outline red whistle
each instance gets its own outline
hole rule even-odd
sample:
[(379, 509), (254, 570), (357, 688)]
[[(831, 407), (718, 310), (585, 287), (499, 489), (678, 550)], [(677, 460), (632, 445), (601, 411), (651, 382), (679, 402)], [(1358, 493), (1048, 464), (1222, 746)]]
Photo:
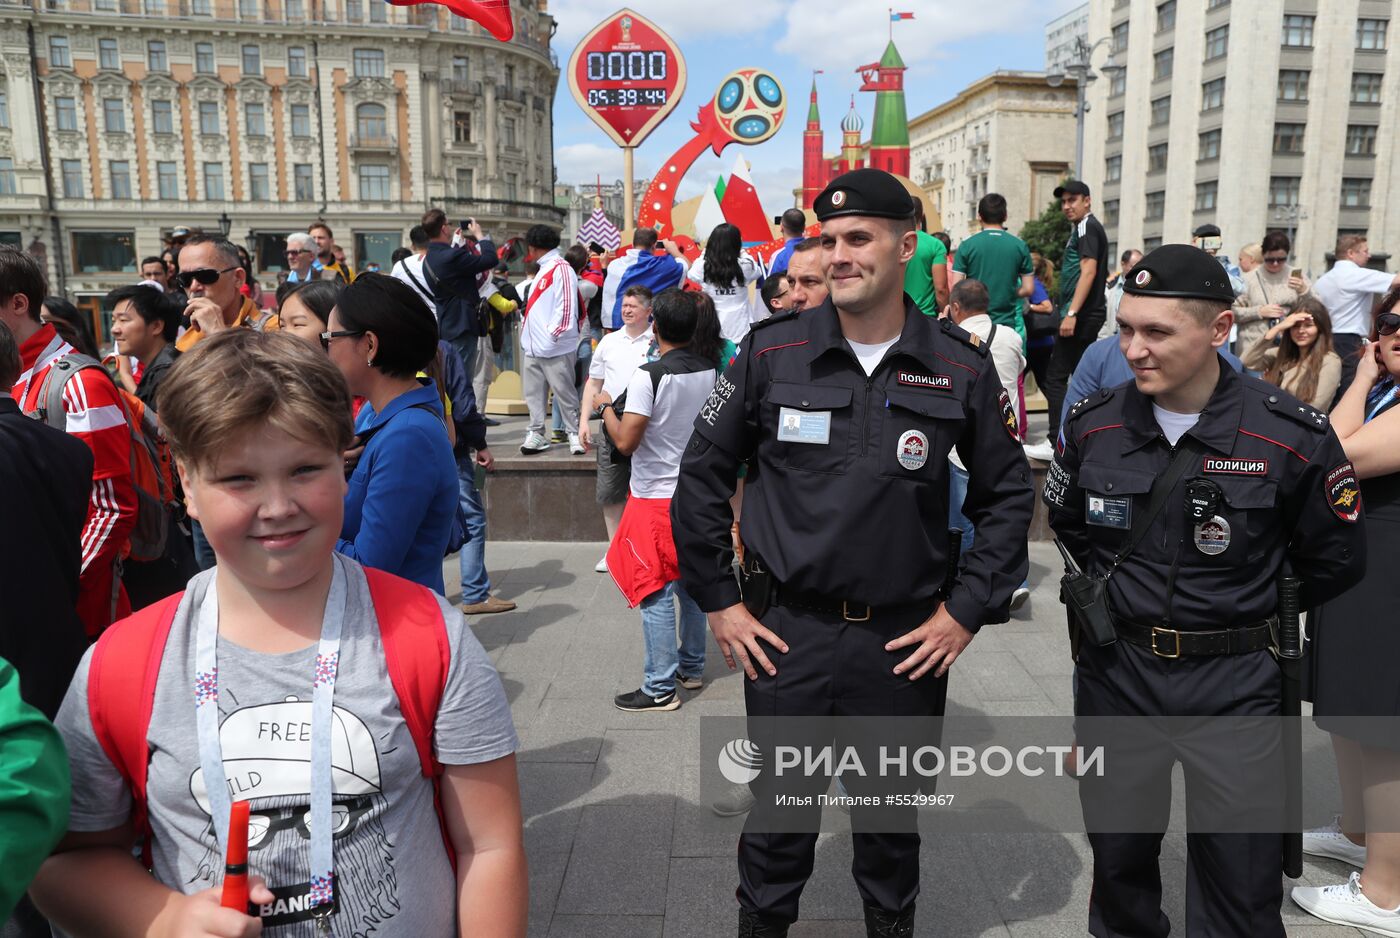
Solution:
[(231, 804), (226, 861), (220, 906), (247, 914), (249, 894), (247, 858), (248, 846), (249, 814), (250, 804), (246, 801), (238, 801)]

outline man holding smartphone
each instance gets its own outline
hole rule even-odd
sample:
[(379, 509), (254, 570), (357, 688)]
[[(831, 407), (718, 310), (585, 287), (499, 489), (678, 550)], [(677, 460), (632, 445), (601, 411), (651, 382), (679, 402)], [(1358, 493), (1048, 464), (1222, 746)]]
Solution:
[[(473, 373), (480, 337), (478, 310), (480, 303), (478, 276), (492, 269), (497, 265), (497, 250), (475, 219), (465, 219), (462, 227), (450, 230), (445, 212), (439, 208), (432, 208), (422, 216), (421, 224), (429, 241), (423, 265), (425, 283), (435, 302), (441, 337), (456, 349), (468, 374)], [(475, 247), (466, 245), (467, 235), (475, 239)]]

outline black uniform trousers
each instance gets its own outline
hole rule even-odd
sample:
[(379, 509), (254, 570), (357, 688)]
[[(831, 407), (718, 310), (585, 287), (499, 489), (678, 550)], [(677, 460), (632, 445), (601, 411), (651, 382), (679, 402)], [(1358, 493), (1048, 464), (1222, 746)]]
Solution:
[[(946, 701), (947, 679), (927, 675), (915, 682), (892, 671), (912, 650), (885, 651), (885, 643), (918, 627), (937, 607), (931, 600), (927, 608), (916, 606), (885, 615), (876, 609), (869, 622), (847, 622), (840, 616), (774, 605), (762, 618), (762, 623), (790, 646), (787, 655), (767, 650), (778, 672), (771, 677), (760, 668), (757, 681), (745, 681), (746, 710), (750, 717), (815, 717), (942, 716)], [(754, 831), (754, 813), (741, 836), (738, 851), (739, 885), (736, 895), (740, 905), (774, 922), (790, 923), (797, 920), (800, 894), (813, 869), (821, 806), (789, 808), (780, 827), (788, 832)], [(853, 875), (864, 903), (895, 913), (910, 908), (919, 893), (919, 840), (916, 808), (852, 808)], [(896, 745), (901, 729), (897, 723), (884, 732), (850, 740), (826, 731), (824, 739), (812, 738), (811, 722), (803, 721), (808, 731), (801, 745), (850, 745), (859, 752), (868, 777), (843, 772), (840, 779), (851, 795), (884, 794), (900, 786), (874, 777), (879, 763), (872, 750), (881, 743)], [(785, 793), (815, 796), (826, 791), (830, 780), (823, 775), (808, 778), (787, 776), (778, 784), (767, 770), (753, 786), (756, 797), (771, 805), (776, 785)], [(753, 722), (750, 735), (770, 767), (773, 740)], [(900, 790), (932, 792), (930, 779)], [(908, 745), (937, 745), (939, 741), (926, 736)], [(780, 730), (782, 744), (793, 745), (793, 738)]]
[[(1089, 932), (1098, 938), (1166, 938), (1171, 927), (1161, 907), (1160, 845), (1171, 811), (1171, 771), (1176, 760), (1182, 763), (1186, 787), (1188, 857), (1185, 934), (1194, 938), (1282, 938), (1282, 835), (1265, 833), (1189, 833), (1193, 826), (1218, 831), (1226, 813), (1252, 817), (1243, 827), (1268, 830), (1270, 821), (1281, 820), (1283, 764), (1278, 717), (1281, 711), (1281, 672), (1269, 651), (1211, 657), (1159, 658), (1149, 650), (1121, 642), (1105, 648), (1081, 646), (1077, 669), (1076, 717), (1140, 717), (1131, 721), (1078, 720), (1078, 743), (1088, 748), (1106, 741), (1105, 775), (1080, 778), (1080, 795), (1094, 857)], [(1144, 718), (1170, 716), (1171, 723)]]

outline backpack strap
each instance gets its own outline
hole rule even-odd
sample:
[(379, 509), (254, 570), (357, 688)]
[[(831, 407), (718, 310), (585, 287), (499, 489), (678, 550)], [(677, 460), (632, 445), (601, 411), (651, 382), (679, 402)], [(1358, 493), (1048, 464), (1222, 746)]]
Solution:
[[(91, 368), (97, 368), (110, 378), (102, 364), (89, 356), (75, 352), (55, 360), (48, 368), (38, 396), (39, 408), (33, 415), (42, 422), (57, 429), (66, 431), (66, 412), (63, 406), (63, 395), (67, 382), (81, 371)], [(61, 375), (61, 380), (55, 381), (55, 375)]]
[(88, 709), (94, 733), (105, 753), (127, 784), (133, 800), (132, 825), (142, 840), (142, 857), (149, 868), (151, 861), (151, 833), (147, 808), (147, 775), (149, 760), (148, 732), (160, 666), (176, 611), (184, 594), (180, 592), (143, 609), (108, 628), (97, 641), (88, 668)]
[(456, 857), (449, 836), (441, 798), (441, 776), (443, 768), (436, 758), (434, 748), (435, 721), (442, 700), (451, 659), (451, 654), (441, 608), (434, 593), (421, 585), (372, 568), (364, 568), (372, 602), (376, 610), (389, 678), (399, 700), (402, 713), (418, 754), (423, 775), (431, 780), (444, 845), (455, 873)]

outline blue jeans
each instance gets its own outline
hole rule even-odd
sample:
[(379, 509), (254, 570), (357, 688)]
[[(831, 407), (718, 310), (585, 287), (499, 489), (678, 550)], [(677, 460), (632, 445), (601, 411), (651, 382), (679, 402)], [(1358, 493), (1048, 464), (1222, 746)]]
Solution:
[[(667, 696), (675, 690), (675, 678), (678, 670), (688, 676), (702, 675), (705, 664), (707, 619), (705, 615), (676, 580), (641, 600), (640, 606), (645, 645), (645, 655), (643, 692), (653, 697)], [(677, 644), (676, 605), (679, 605), (679, 648)]]
[[(968, 482), (968, 473), (949, 461), (950, 479), (949, 524), (950, 530), (960, 530), (962, 534), (961, 541), (961, 551), (964, 558), (971, 549), (974, 539), (975, 531), (973, 525), (961, 511), (966, 497)], [(1028, 587), (1028, 581), (1023, 580), (1021, 587)]]
[(475, 463), (469, 459), (458, 460), (459, 498), (466, 529), (467, 539), (458, 553), (461, 587), (462, 603), (467, 604), (482, 602), (488, 598), (491, 586), (485, 565), (486, 515), (483, 502), (475, 481)]
[(191, 528), (193, 550), (196, 562), (201, 571), (208, 570), (216, 565), (216, 557), (205, 535), (199, 522), (190, 517), (189, 521)]
[(450, 344), (456, 349), (463, 363), (468, 382), (470, 382), (472, 377), (476, 354), (481, 337), (470, 334), (465, 334), (454, 339), (450, 340)]

